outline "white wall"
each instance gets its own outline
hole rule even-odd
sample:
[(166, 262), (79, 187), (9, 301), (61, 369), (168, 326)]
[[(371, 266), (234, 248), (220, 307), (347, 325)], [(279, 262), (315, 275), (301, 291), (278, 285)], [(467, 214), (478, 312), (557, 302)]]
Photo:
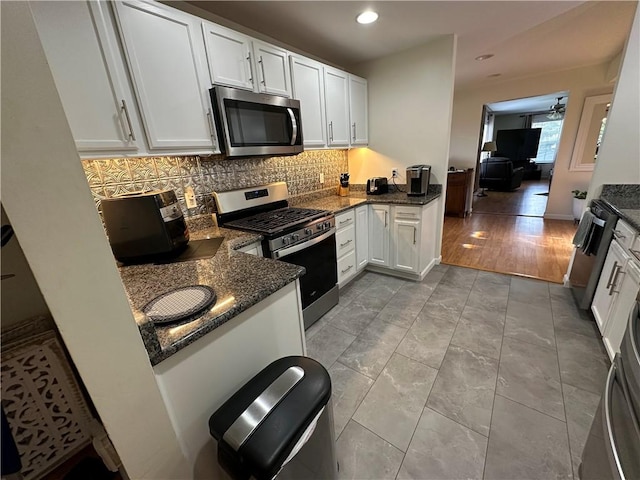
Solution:
[(636, 12), (634, 21), (624, 55), (619, 77), (607, 121), (607, 125), (602, 143), (599, 150), (598, 157), (589, 188), (588, 198), (598, 197), (603, 184), (621, 184), (640, 183), (640, 34), (640, 7)]
[(134, 479), (189, 478), (189, 473), (161, 396), (93, 201), (27, 2), (1, 2), (2, 68), (2, 203), (18, 237), (27, 260), (65, 343), (106, 429), (122, 460), (129, 476)]
[(572, 196), (570, 192), (575, 189), (586, 190), (593, 172), (578, 172), (568, 171), (585, 97), (612, 92), (614, 87), (606, 79), (609, 63), (604, 64), (542, 74), (519, 79), (500, 82), (487, 86), (456, 90), (454, 97), (450, 155), (451, 164), (459, 166), (475, 168), (482, 111), (484, 104), (563, 91), (569, 92), (562, 136), (558, 150), (552, 186), (550, 191), (545, 217), (572, 219)]
[[(446, 35), (428, 44), (380, 59), (355, 66), (350, 70), (368, 79), (369, 115), (369, 148), (353, 149), (349, 152), (350, 183), (365, 183), (367, 178), (374, 176), (391, 177), (391, 168), (398, 168), (400, 174), (399, 183), (404, 183), (406, 166), (418, 164), (428, 164), (432, 166), (431, 183), (443, 183), (443, 192), (446, 186), (449, 151), (449, 143), (455, 64), (456, 36)], [(436, 256), (440, 254), (441, 231), (444, 213), (442, 200), (439, 207)]]

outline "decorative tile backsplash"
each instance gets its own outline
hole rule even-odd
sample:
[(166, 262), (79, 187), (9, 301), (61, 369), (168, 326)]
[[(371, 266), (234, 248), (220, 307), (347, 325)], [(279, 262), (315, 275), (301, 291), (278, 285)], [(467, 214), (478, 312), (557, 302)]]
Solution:
[[(92, 160), (83, 160), (83, 167), (97, 207), (100, 211), (100, 199), (137, 191), (159, 189), (173, 189), (186, 216), (215, 213), (215, 207), (211, 192), (250, 187), (280, 181), (287, 181), (290, 197), (328, 190), (334, 192), (339, 183), (339, 173), (348, 172), (347, 150), (320, 150), (304, 152), (295, 156), (263, 158), (227, 159), (220, 155), (208, 157), (189, 156), (181, 157), (148, 157)], [(184, 189), (191, 185), (196, 193), (197, 208), (187, 210), (184, 198)], [(324, 174), (324, 184), (320, 183), (320, 173)]]

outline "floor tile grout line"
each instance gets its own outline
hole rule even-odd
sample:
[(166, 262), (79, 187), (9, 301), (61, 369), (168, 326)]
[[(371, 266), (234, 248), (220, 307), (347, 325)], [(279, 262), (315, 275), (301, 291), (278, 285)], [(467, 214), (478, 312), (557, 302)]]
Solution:
[[(354, 410), (349, 419), (355, 421), (353, 417), (357, 411), (375, 383), (377, 379), (371, 379), (370, 377), (364, 376), (368, 379), (372, 380), (370, 385), (362, 397), (362, 399), (357, 405)], [(332, 367), (337, 363), (351, 370), (356, 373), (365, 376), (348, 366), (343, 364), (343, 363), (336, 360), (332, 366)], [(347, 422), (340, 433), (336, 439), (336, 443), (340, 436), (341, 436), (349, 422)]]
[[(560, 386), (563, 405), (563, 409), (565, 420), (565, 428), (567, 436), (567, 444), (569, 456), (569, 462), (572, 475), (574, 479), (577, 477), (577, 472), (574, 471), (573, 460), (573, 448), (571, 444), (570, 436), (569, 431), (569, 421), (564, 393), (564, 386), (562, 380), (562, 375), (560, 366), (559, 355), (557, 348), (558, 344), (555, 327), (555, 322), (553, 322), (554, 317), (553, 312), (553, 303), (550, 299), (550, 305), (552, 314), (553, 330), (554, 340), (556, 344), (556, 360), (560, 382)], [(549, 292), (551, 294), (550, 289)]]
[(495, 394), (503, 398), (519, 405), (542, 415), (549, 418), (562, 423), (566, 423), (568, 422), (562, 420), (555, 417), (530, 406), (525, 404), (521, 402), (508, 397), (503, 394), (497, 393)]
[[(545, 346), (543, 346), (537, 343), (534, 343), (530, 341), (523, 340), (520, 338), (513, 337), (509, 335), (503, 334), (503, 338), (507, 338), (510, 340), (525, 344), (542, 348), (551, 352), (555, 352), (557, 356), (557, 346), (556, 348)], [(506, 320), (505, 322), (505, 328), (506, 326)]]
[[(504, 334), (506, 327), (506, 316), (507, 314), (505, 309), (502, 335), (500, 345), (500, 349), (498, 359), (498, 369), (496, 373), (496, 378), (494, 388), (494, 394), (490, 418), (489, 423), (489, 432), (487, 436), (487, 441), (484, 460), (482, 478), (484, 478), (486, 474), (486, 470), (489, 448), (491, 436), (493, 417), (495, 410), (495, 399), (496, 401), (498, 383), (500, 376), (500, 370), (502, 355), (502, 350), (504, 343)], [(511, 280), (509, 283), (509, 291), (507, 295), (507, 306), (511, 290)]]
[(395, 445), (382, 437), (375, 432), (366, 427), (356, 420), (352, 418), (351, 420), (358, 425), (374, 435), (403, 454), (403, 460), (401, 461), (395, 476), (394, 478), (397, 478), (397, 476), (401, 468), (405, 455), (406, 457), (406, 452), (399, 448)]

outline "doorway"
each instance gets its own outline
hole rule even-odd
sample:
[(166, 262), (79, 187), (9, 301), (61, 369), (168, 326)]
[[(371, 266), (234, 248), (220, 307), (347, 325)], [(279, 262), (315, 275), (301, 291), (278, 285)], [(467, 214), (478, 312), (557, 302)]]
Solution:
[(498, 102), (485, 105), (483, 120), (481, 124), (482, 147), (479, 152), (477, 169), (478, 175), (477, 191), (473, 203), (473, 213), (543, 217), (545, 212), (552, 180), (557, 149), (561, 136), (565, 110), (569, 92), (557, 92), (546, 95)]

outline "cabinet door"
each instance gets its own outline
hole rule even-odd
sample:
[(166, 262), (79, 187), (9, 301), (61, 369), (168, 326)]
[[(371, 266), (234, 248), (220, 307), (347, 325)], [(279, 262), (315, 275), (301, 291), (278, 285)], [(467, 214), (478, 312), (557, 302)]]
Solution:
[(381, 266), (389, 266), (389, 235), (390, 231), (389, 224), (389, 206), (385, 205), (371, 205), (369, 221), (369, 263)]
[(291, 66), (293, 90), (293, 97), (299, 100), (301, 105), (304, 146), (310, 148), (319, 148), (326, 147), (325, 114), (323, 67), (320, 63), (301, 57), (291, 56)]
[(361, 270), (367, 265), (369, 256), (369, 242), (368, 244), (369, 234), (368, 223), (369, 209), (368, 204), (355, 208), (356, 242), (356, 264), (358, 272)]
[(628, 320), (640, 290), (640, 265), (633, 261), (629, 261), (626, 266), (616, 285), (612, 288), (619, 293), (612, 308), (610, 318), (606, 326), (603, 337), (604, 342), (608, 355), (612, 361), (616, 353), (620, 352), (620, 346), (628, 324)]
[(618, 294), (615, 289), (614, 286), (626, 264), (628, 257), (618, 243), (615, 240), (611, 242), (594, 296), (591, 308), (595, 318), (601, 334), (604, 334), (610, 315), (611, 308)]
[(392, 243), (391, 245), (392, 267), (397, 270), (415, 273), (419, 273), (419, 268), (421, 237), (421, 215), (422, 209), (419, 207), (394, 207), (393, 212), (393, 234), (391, 239)]
[(325, 94), (328, 138), (328, 146), (349, 146), (349, 97), (348, 93), (349, 85), (349, 76), (346, 72), (326, 67), (324, 69)]
[(202, 26), (208, 62), (211, 83), (234, 87), (254, 91), (254, 76), (251, 55), (251, 43), (250, 38), (232, 30), (207, 22), (203, 22)]
[(367, 84), (367, 80), (353, 75), (349, 75), (350, 120), (351, 122), (351, 145), (358, 146), (364, 146), (368, 145), (368, 107)]
[(287, 51), (283, 49), (261, 42), (253, 40), (253, 48), (258, 80), (258, 88), (259, 92), (289, 97), (291, 96), (291, 82)]
[(198, 23), (186, 14), (154, 4), (133, 0), (114, 2), (137, 98), (139, 102), (150, 149), (182, 149), (190, 147), (207, 152), (214, 151), (215, 136), (211, 114), (205, 56)]
[(106, 3), (90, 2), (42, 2), (31, 2), (31, 7), (41, 41), (49, 64), (70, 126), (79, 152), (103, 152), (136, 151), (141, 131), (134, 99), (126, 77), (126, 70), (120, 54), (112, 18)]

